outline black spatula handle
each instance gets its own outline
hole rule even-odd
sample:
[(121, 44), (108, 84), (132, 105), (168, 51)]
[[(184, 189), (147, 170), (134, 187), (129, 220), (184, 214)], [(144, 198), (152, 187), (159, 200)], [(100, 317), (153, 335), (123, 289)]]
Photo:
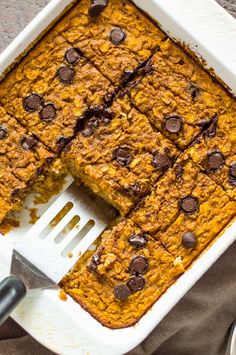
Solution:
[(27, 290), (23, 282), (19, 279), (13, 276), (10, 276), (6, 278), (0, 283), (0, 326), (6, 320), (19, 303), (25, 296), (27, 292)]

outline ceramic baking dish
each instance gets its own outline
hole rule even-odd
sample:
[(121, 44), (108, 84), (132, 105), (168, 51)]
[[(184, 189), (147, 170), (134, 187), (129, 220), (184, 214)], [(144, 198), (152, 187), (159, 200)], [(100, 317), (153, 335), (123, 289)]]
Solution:
[[(32, 291), (14, 313), (13, 318), (34, 337), (43, 344), (52, 350), (63, 355), (70, 354), (118, 355), (127, 352), (140, 343), (158, 324), (163, 318), (184, 295), (236, 239), (236, 221), (225, 232), (193, 265), (187, 272), (178, 279), (135, 326), (124, 329), (112, 330), (103, 326), (92, 317), (70, 298), (65, 302), (61, 301), (58, 296), (59, 292), (58, 288), (41, 291)], [(159, 22), (161, 26), (172, 38), (186, 44), (191, 50), (203, 59), (208, 67), (213, 68), (218, 77), (236, 94), (236, 21), (218, 5), (212, 0), (136, 0), (135, 3)], [(15, 60), (40, 34), (70, 4), (71, 0), (52, 0), (9, 46), (0, 56), (0, 74), (4, 72)], [(12, 246), (19, 241), (21, 236), (30, 228), (28, 211), (24, 208), (20, 216), (21, 226), (4, 237), (0, 235), (0, 279), (9, 273)], [(46, 205), (40, 206), (38, 215), (42, 214), (51, 204), (52, 200)], [(26, 201), (25, 206), (33, 207), (31, 195)]]

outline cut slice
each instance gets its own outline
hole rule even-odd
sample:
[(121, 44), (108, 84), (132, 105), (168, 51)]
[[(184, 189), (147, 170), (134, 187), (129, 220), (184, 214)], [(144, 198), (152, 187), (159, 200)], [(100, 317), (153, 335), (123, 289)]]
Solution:
[(71, 173), (76, 177), (80, 177), (85, 184), (119, 210), (124, 216), (139, 200), (139, 199), (149, 193), (157, 180), (173, 163), (179, 152), (170, 141), (165, 138), (162, 134), (154, 130), (145, 116), (133, 108), (128, 98), (122, 98), (115, 101), (109, 111), (104, 111), (99, 113), (88, 121), (84, 128), (73, 141), (64, 155), (65, 160), (69, 165)]
[(56, 26), (56, 30), (74, 47), (81, 49), (85, 55), (111, 82), (117, 85), (125, 81), (138, 65), (149, 58), (150, 55), (154, 53), (166, 35), (132, 3), (126, 0), (110, 0), (107, 6), (97, 18), (89, 16), (90, 1), (86, 0), (82, 0), (77, 3)]
[(163, 178), (159, 181), (157, 186), (150, 196), (148, 196), (142, 206), (132, 213), (131, 217), (132, 221), (142, 229), (146, 233), (150, 233), (154, 239), (159, 240), (164, 246), (175, 258), (179, 256), (185, 267), (189, 266), (192, 261), (205, 249), (210, 242), (214, 240), (232, 219), (236, 214), (236, 202), (232, 202), (226, 194), (223, 189), (207, 176), (201, 172), (200, 168), (191, 161), (185, 153), (177, 161), (173, 169), (170, 169)]
[(60, 36), (53, 29), (45, 38), (34, 47), (31, 51), (12, 71), (0, 85), (0, 101), (8, 113), (14, 117), (30, 132), (38, 137), (38, 139), (55, 152), (60, 151), (74, 134), (76, 130), (77, 123), (91, 106), (95, 107), (103, 105), (105, 98), (113, 92), (113, 88), (109, 81), (93, 66), (86, 61), (81, 55), (80, 51), (71, 47), (62, 36)]
[(66, 276), (62, 282), (62, 286), (66, 292), (74, 298), (84, 308), (88, 311), (104, 325), (113, 328), (120, 328), (129, 326), (135, 323), (153, 304), (178, 277), (184, 270), (181, 264), (176, 260), (163, 248), (159, 242), (154, 240), (148, 235), (142, 236), (147, 242), (140, 247), (130, 243), (130, 237), (135, 235), (141, 237), (141, 232), (129, 219), (117, 225), (113, 230), (105, 232), (102, 236), (102, 242), (96, 253), (90, 259), (91, 253), (89, 252), (84, 255), (73, 270)]
[(12, 211), (18, 208), (22, 202), (24, 196), (31, 186), (48, 167), (52, 162), (55, 156), (47, 150), (42, 144), (38, 142), (36, 138), (28, 133), (15, 119), (6, 114), (6, 113), (2, 107), (0, 107), (0, 187), (0, 222)]
[(234, 104), (223, 114), (215, 118), (212, 124), (201, 138), (191, 147), (187, 151), (187, 153), (192, 160), (200, 166), (203, 171), (213, 180), (224, 189), (227, 194), (232, 200), (236, 201), (236, 103), (232, 103)]
[(200, 134), (205, 125), (211, 121), (216, 115), (221, 113), (229, 107), (231, 103), (230, 97), (225, 90), (186, 53), (169, 39), (160, 45), (160, 51), (155, 54), (149, 62), (147, 67), (148, 71), (147, 75), (138, 79), (137, 84), (132, 86), (130, 93), (133, 103), (144, 113), (145, 113), (153, 125), (159, 129), (162, 133), (173, 141), (179, 148), (184, 149)]

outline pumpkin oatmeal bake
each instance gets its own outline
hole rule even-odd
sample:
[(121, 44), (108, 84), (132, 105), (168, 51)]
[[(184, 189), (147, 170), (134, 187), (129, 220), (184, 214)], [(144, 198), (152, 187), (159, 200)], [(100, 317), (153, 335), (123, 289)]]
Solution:
[[(49, 192), (58, 193), (68, 172), (75, 178), (111, 204), (117, 211), (118, 216), (100, 237), (95, 250), (90, 250), (80, 257), (77, 263), (61, 282), (64, 297), (68, 294), (103, 325), (112, 328), (120, 328), (133, 325), (192, 264), (211, 244), (236, 217), (236, 101), (221, 84), (181, 47), (168, 38), (162, 30), (129, 0), (82, 0), (76, 2), (72, 7), (19, 62), (0, 83), (0, 223), (12, 210), (19, 209), (24, 198), (30, 191), (36, 191), (39, 203), (46, 202)], [(32, 221), (37, 219), (36, 211), (32, 211)]]
[(212, 241), (235, 215), (236, 203), (229, 200), (223, 189), (201, 172), (198, 166), (196, 166), (184, 156), (179, 158), (174, 167), (167, 172), (158, 182), (151, 195), (132, 212), (128, 218), (121, 222), (110, 231), (103, 232), (102, 241), (96, 252), (91, 256), (89, 252), (81, 259), (71, 273), (65, 277), (61, 286), (86, 309), (90, 311), (104, 325), (117, 328), (130, 325), (137, 321), (152, 305), (168, 287)]
[(119, 210), (123, 216), (137, 203), (140, 198), (150, 193), (152, 187), (160, 176), (170, 167), (172, 166), (178, 154), (177, 148), (159, 132), (154, 130), (146, 117), (133, 108), (128, 97), (116, 99), (113, 104), (109, 109), (94, 114), (86, 123), (77, 136), (66, 149), (65, 158), (73, 176), (81, 178), (84, 183)]

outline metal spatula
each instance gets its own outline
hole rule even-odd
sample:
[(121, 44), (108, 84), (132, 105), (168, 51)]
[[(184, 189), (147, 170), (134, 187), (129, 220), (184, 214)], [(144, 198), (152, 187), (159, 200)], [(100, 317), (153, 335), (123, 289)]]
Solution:
[(93, 244), (115, 215), (114, 210), (103, 201), (96, 197), (89, 195), (87, 190), (83, 187), (75, 187), (71, 177), (67, 188), (41, 217), (30, 229), (13, 251), (11, 269), (12, 276), (8, 277), (0, 283), (0, 324), (2, 324), (26, 294), (28, 289), (45, 288), (57, 285), (73, 266), (79, 258), (88, 249), (94, 247)]

